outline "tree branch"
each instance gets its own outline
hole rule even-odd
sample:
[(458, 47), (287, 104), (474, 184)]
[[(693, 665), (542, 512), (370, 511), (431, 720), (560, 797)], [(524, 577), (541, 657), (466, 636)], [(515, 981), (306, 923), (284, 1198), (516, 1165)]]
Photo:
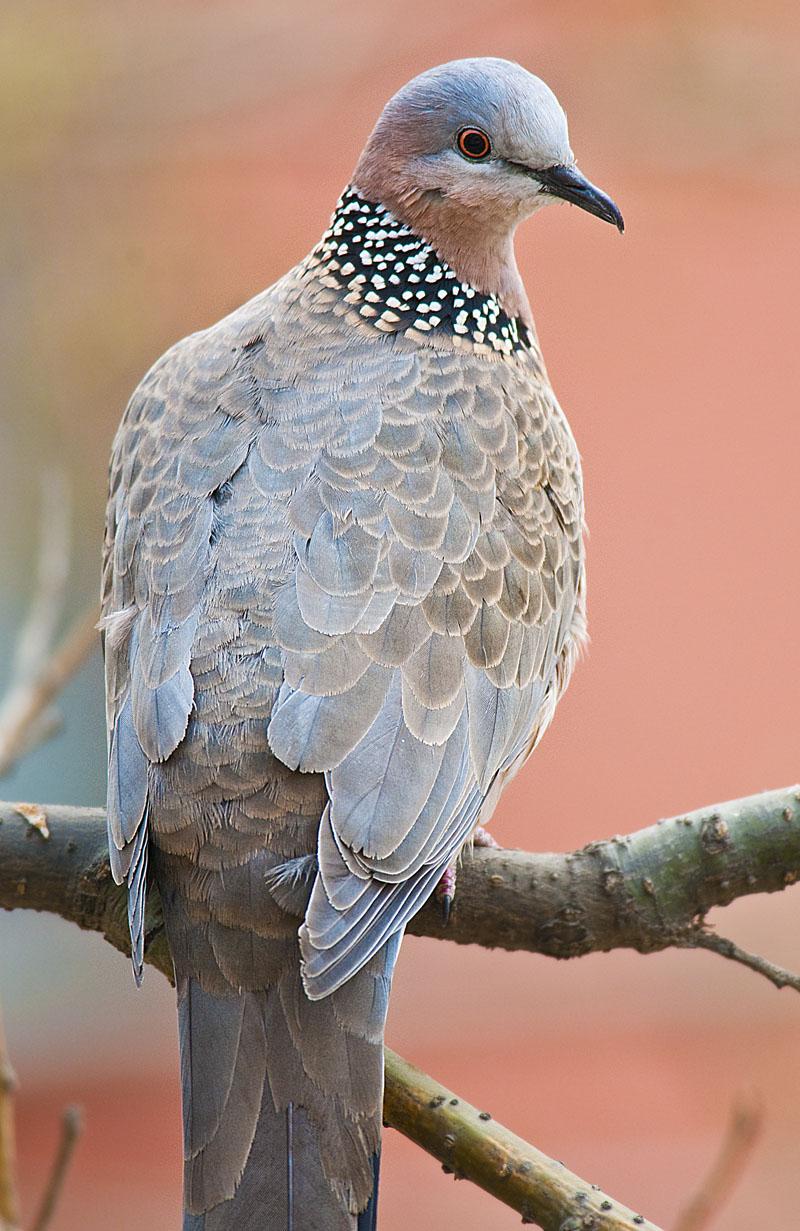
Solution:
[(522, 949), (564, 959), (624, 947), (646, 954), (673, 947), (709, 949), (762, 973), (778, 986), (800, 988), (796, 977), (707, 930), (704, 918), (713, 907), (724, 907), (743, 895), (781, 891), (796, 882), (800, 873), (800, 788), (792, 786), (692, 811), (626, 835), (598, 841), (567, 855), (484, 849), (466, 855), (459, 875), (458, 893), (449, 925), (444, 929), (435, 906), (430, 902), (410, 925), (414, 933), (514, 950)]
[(62, 1115), (61, 1134), (52, 1169), (43, 1194), (39, 1210), (31, 1231), (46, 1231), (50, 1226), (58, 1204), (75, 1147), (82, 1131), (82, 1114), (80, 1108), (73, 1106), (67, 1106)]
[[(16, 1149), (14, 1108), (13, 1097), (16, 1090), (16, 1078), (8, 1057), (1, 1012), (0, 1015), (0, 1231), (19, 1231), (20, 1217), (20, 1204), (16, 1180)], [(79, 1108), (72, 1106), (66, 1108), (62, 1116), (62, 1130), (58, 1148), (32, 1231), (47, 1231), (55, 1213), (75, 1146), (82, 1128), (82, 1116)]]
[(459, 1179), (467, 1178), (522, 1215), (522, 1223), (534, 1223), (547, 1231), (580, 1231), (585, 1227), (597, 1231), (658, 1231), (654, 1224), (611, 1199), (596, 1186), (586, 1182), (493, 1120), (489, 1113), (477, 1109), (386, 1048), (386, 1083), (383, 1119), (440, 1161), (444, 1170)]
[(54, 734), (62, 721), (52, 704), (66, 684), (99, 642), (96, 626), (98, 615), (96, 600), (76, 619), (60, 643), (54, 649), (55, 635), (64, 610), (70, 563), (70, 506), (68, 485), (63, 471), (57, 470), (43, 475), (41, 486), (41, 531), (33, 594), (26, 618), (18, 634), (12, 657), (11, 675), (6, 694), (0, 703), (0, 777), (5, 776), (28, 751)]
[[(531, 951), (563, 959), (622, 947), (648, 953), (671, 947), (708, 948), (765, 974), (778, 986), (798, 987), (797, 977), (743, 951), (704, 927), (705, 913), (747, 894), (779, 891), (796, 882), (800, 868), (800, 790), (790, 787), (703, 809), (564, 855), (485, 849), (464, 856), (453, 913), (446, 928), (435, 903), (428, 904), (412, 921), (409, 932), (464, 943)], [(103, 810), (46, 805), (44, 811), (52, 837), (48, 841), (18, 815), (15, 804), (0, 804), (0, 908), (24, 907), (54, 912), (82, 927), (102, 933), (111, 944), (127, 953), (128, 939), (124, 893), (112, 883), (109, 872)], [(156, 893), (152, 893), (148, 912), (149, 960), (167, 973), (170, 968)]]
[[(461, 942), (527, 950), (564, 958), (624, 946), (645, 953), (671, 947), (708, 947), (765, 974), (778, 986), (799, 986), (795, 977), (711, 934), (703, 923), (707, 911), (749, 893), (778, 891), (796, 882), (800, 868), (800, 791), (794, 786), (708, 808), (562, 855), (480, 849), (465, 857), (454, 912), (446, 929), (435, 906), (429, 905), (411, 922), (410, 932)], [(440, 1159), (447, 1170), (469, 1178), (546, 1231), (576, 1231), (589, 1225), (599, 1231), (657, 1231), (654, 1226), (583, 1182), (387, 1050), (385, 1120)], [(120, 951), (129, 951), (124, 894), (110, 878), (103, 810), (54, 806), (34, 810), (45, 827), (28, 824), (18, 805), (0, 803), (0, 907), (47, 910), (101, 934)], [(146, 921), (146, 960), (171, 978), (172, 970), (156, 892), (151, 892)]]
[(789, 987), (796, 991), (800, 991), (800, 976), (781, 967), (756, 954), (751, 953), (743, 949), (730, 940), (699, 926), (689, 934), (685, 943), (679, 947), (706, 949), (745, 966), (768, 979), (777, 988)]
[(749, 1102), (741, 1102), (734, 1108), (729, 1125), (717, 1157), (701, 1185), (679, 1216), (673, 1231), (705, 1231), (714, 1221), (721, 1207), (725, 1204), (748, 1162), (761, 1131), (763, 1118), (759, 1107)]
[(99, 641), (96, 625), (98, 614), (96, 604), (92, 604), (76, 618), (61, 642), (51, 654), (32, 666), (30, 670), (11, 687), (0, 709), (0, 777), (5, 776), (32, 747), (53, 735), (60, 725), (60, 720), (51, 705)]
[(16, 1088), (16, 1077), (8, 1055), (2, 1018), (0, 1014), (0, 1231), (15, 1231), (19, 1224), (20, 1208), (16, 1180), (16, 1146), (14, 1108), (13, 1101)]
[[(659, 1231), (654, 1225), (613, 1200), (495, 1122), (387, 1049), (384, 1120), (438, 1158), (457, 1178), (468, 1178), (521, 1214), (524, 1222), (539, 1224), (545, 1231), (575, 1231), (588, 1225), (599, 1231)], [(110, 878), (105, 845), (104, 815), (101, 809), (45, 808), (50, 838), (24, 821), (12, 805), (0, 804), (0, 905), (50, 911), (102, 935), (124, 953), (128, 948), (125, 898)], [(146, 960), (171, 979), (173, 969), (162, 927), (158, 899), (154, 891), (148, 908)]]

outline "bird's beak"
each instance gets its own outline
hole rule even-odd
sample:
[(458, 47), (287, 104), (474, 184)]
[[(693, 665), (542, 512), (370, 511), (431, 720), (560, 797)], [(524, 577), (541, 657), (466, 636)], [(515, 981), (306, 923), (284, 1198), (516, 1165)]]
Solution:
[(555, 165), (545, 169), (530, 170), (530, 174), (542, 184), (542, 190), (551, 195), (559, 197), (616, 226), (621, 234), (624, 230), (624, 220), (615, 202), (584, 177), (576, 168), (565, 165)]

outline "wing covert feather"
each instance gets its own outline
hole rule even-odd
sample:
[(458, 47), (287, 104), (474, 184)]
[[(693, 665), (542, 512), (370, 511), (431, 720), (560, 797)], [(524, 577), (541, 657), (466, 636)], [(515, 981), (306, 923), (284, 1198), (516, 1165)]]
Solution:
[[(291, 770), (324, 775), (331, 806), (319, 830), (319, 873), (311, 891), (302, 940), (307, 991), (316, 998), (343, 984), (409, 918), (465, 841), (499, 781), (513, 771), (543, 730), (568, 670), (558, 670), (571, 650), (582, 609), (580, 471), (573, 441), (533, 359), (512, 357), (490, 372), (482, 356), (393, 345), (354, 329), (345, 363), (340, 336), (313, 340), (313, 358), (300, 347), (284, 347), (264, 297), (211, 330), (177, 346), (148, 374), (132, 400), (115, 447), (108, 523), (103, 613), (133, 609), (130, 634), (107, 652), (111, 762), (109, 819), (116, 875), (129, 874), (139, 919), (147, 843), (136, 837), (146, 823), (149, 767), (167, 762), (186, 735), (198, 686), (214, 695), (221, 722), (262, 715), (271, 752)], [(252, 759), (245, 755), (225, 789), (244, 789)], [(325, 936), (338, 938), (323, 960), (314, 946)], [(211, 764), (196, 770), (211, 791)], [(222, 571), (228, 608), (219, 609)], [(240, 835), (243, 852), (257, 838)]]
[[(580, 535), (578, 471), (570, 437), (557, 436), (555, 458), (540, 448), (530, 457), (526, 444), (553, 411), (515, 390), (496, 398), (464, 385), (457, 366), (438, 356), (437, 380), (449, 392), (423, 397), (421, 373), (385, 407), (379, 433), (349, 450), (341, 437), (335, 453), (324, 443), (305, 481), (293, 491), (290, 508), (297, 554), (294, 576), (276, 602), (276, 635), (284, 650), (284, 680), (269, 727), (270, 746), (289, 766), (324, 771), (331, 806), (320, 829), (317, 879), (308, 904), (302, 940), (306, 989), (312, 997), (323, 995), (349, 978), (393, 929), (400, 928), (465, 841), (496, 781), (513, 772), (538, 737), (580, 602), (577, 584), (565, 584), (564, 562), (571, 548), (542, 486), (555, 463), (572, 466), (572, 487), (565, 495), (572, 524)], [(369, 632), (363, 626), (378, 597), (384, 604)]]
[[(183, 740), (193, 707), (194, 682), (190, 667), (206, 580), (216, 512), (216, 492), (244, 464), (253, 433), (239, 413), (229, 375), (230, 350), (218, 351), (210, 363), (197, 364), (197, 338), (189, 338), (172, 349), (151, 369), (132, 396), (116, 438), (112, 455), (104, 553), (102, 598), (109, 749), (108, 824), (112, 871), (118, 881), (127, 880), (134, 970), (138, 981), (142, 970), (144, 910), (148, 860), (148, 798), (151, 765), (166, 761)], [(210, 407), (199, 393), (207, 380), (214, 386), (214, 401)]]

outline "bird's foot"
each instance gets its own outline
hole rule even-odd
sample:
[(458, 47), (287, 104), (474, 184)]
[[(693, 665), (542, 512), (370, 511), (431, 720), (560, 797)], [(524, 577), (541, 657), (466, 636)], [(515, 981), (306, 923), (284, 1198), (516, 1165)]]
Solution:
[(447, 926), (449, 920), (456, 887), (456, 865), (452, 864), (446, 868), (435, 890), (436, 897), (439, 902), (443, 926)]
[(499, 844), (489, 832), (488, 830), (481, 826), (477, 826), (474, 831), (472, 837), (473, 846), (489, 849), (501, 849)]
[[(455, 862), (447, 867), (436, 887), (435, 894), (440, 906), (443, 926), (447, 926), (449, 921), (455, 896), (457, 877), (457, 868)], [(472, 846), (492, 849), (500, 849), (499, 844), (487, 830), (481, 826), (477, 826), (471, 837)]]

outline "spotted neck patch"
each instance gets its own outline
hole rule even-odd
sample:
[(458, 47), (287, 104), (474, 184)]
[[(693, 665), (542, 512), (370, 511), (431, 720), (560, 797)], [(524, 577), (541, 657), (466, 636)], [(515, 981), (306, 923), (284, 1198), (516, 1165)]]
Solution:
[(329, 228), (308, 260), (308, 266), (324, 286), (342, 292), (343, 298), (363, 320), (384, 333), (403, 332), (423, 336), (439, 331), (478, 350), (508, 355), (532, 346), (531, 334), (523, 322), (505, 312), (496, 296), (481, 292), (461, 281), (455, 271), (440, 258), (428, 242), (398, 220), (384, 206), (367, 201), (351, 187), (341, 197)]

